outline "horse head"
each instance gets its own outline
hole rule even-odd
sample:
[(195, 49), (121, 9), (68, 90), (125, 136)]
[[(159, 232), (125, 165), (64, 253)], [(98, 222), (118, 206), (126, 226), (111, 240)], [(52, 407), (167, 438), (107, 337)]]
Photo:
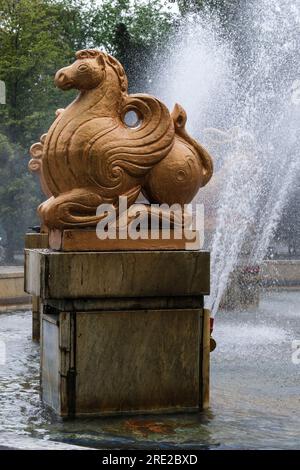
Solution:
[(127, 92), (127, 88), (128, 86), (126, 74), (121, 64), (115, 59), (109, 55), (101, 51), (93, 49), (77, 51), (75, 55), (76, 58), (75, 62), (69, 66), (62, 68), (56, 73), (54, 81), (57, 87), (63, 90), (77, 89), (81, 91), (90, 90), (99, 86), (108, 78), (109, 71), (113, 71), (118, 77), (120, 87), (122, 92)]

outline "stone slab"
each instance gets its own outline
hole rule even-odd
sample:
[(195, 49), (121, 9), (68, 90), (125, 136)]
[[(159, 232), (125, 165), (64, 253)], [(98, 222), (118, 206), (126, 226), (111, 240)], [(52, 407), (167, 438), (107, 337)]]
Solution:
[(52, 250), (25, 250), (25, 289), (28, 293), (40, 296), (44, 299), (117, 298), (126, 297), (150, 297), (193, 296), (208, 295), (210, 290), (210, 253), (203, 251), (161, 251), (91, 252), (82, 253), (78, 252), (56, 252)]
[(175, 239), (174, 231), (170, 230), (170, 237), (163, 240), (161, 232), (158, 239), (151, 238), (151, 234), (147, 233), (135, 240), (130, 238), (122, 239), (119, 238), (102, 240), (97, 237), (96, 230), (73, 230), (58, 231), (60, 230), (49, 231), (49, 248), (60, 251), (116, 251), (159, 250), (185, 250), (190, 246), (193, 250), (197, 249), (199, 250), (201, 246), (199, 232), (190, 230), (187, 234), (188, 238), (183, 237), (179, 239)]
[(262, 264), (260, 274), (262, 284), (267, 287), (291, 287), (300, 288), (300, 260), (267, 260)]
[[(48, 248), (49, 244), (49, 238), (48, 233), (44, 233), (28, 232), (25, 236), (25, 248), (29, 249)], [(35, 342), (40, 340), (40, 312), (41, 304), (39, 296), (32, 295), (32, 338)]]
[(168, 309), (177, 308), (203, 308), (203, 296), (173, 296), (171, 297), (132, 297), (90, 299), (45, 299), (44, 304), (45, 308), (50, 310), (54, 308), (55, 310), (70, 312), (87, 311), (91, 313), (101, 310), (109, 311), (122, 310)]
[(31, 249), (38, 248), (48, 248), (49, 244), (49, 238), (48, 233), (32, 233), (28, 232), (25, 236), (25, 248)]
[(42, 306), (41, 305), (40, 297), (36, 296), (32, 296), (32, 338), (35, 342), (40, 340), (40, 314)]
[(22, 266), (0, 266), (0, 279), (17, 278), (24, 278), (24, 267)]
[(164, 309), (166, 310), (121, 311), (79, 312), (73, 313), (43, 314), (42, 363), (42, 394), (44, 402), (62, 416), (77, 416), (92, 415), (97, 416), (151, 413), (196, 412), (208, 406), (209, 392), (209, 320), (209, 312), (199, 309)]
[(16, 266), (2, 266), (0, 269), (0, 304), (1, 310), (5, 310), (7, 306), (19, 305), (26, 306), (30, 304), (31, 299), (29, 295), (25, 293), (24, 288), (24, 268)]

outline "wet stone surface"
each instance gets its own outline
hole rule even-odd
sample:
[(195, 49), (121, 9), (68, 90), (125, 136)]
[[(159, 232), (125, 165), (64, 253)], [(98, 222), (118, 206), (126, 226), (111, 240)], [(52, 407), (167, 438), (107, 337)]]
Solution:
[(300, 292), (272, 292), (263, 295), (258, 311), (238, 312), (219, 312), (216, 318), (214, 336), (217, 341), (217, 348), (211, 356), (211, 408), (206, 412), (196, 415), (190, 415), (64, 420), (57, 418), (41, 404), (39, 396), (39, 346), (31, 342), (31, 316), (29, 312), (0, 315), (1, 364), (0, 369), (0, 426), (1, 432), (0, 445), (5, 446), (5, 434), (15, 433), (19, 441), (28, 437), (98, 448), (163, 449), (240, 448), (257, 449), (291, 449), (299, 447), (300, 411), (299, 383), (300, 365), (292, 362), (292, 340), (300, 340)]

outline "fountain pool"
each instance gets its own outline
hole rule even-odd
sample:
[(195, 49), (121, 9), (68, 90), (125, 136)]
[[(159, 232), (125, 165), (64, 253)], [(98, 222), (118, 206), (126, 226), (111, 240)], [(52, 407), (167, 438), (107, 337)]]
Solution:
[(15, 436), (18, 443), (26, 447), (26, 441), (32, 443), (32, 438), (44, 445), (50, 445), (52, 441), (101, 449), (232, 449), (294, 449), (299, 447), (300, 435), (299, 381), (300, 365), (292, 361), (292, 340), (300, 340), (299, 308), (300, 300), (300, 291), (282, 291), (278, 292), (267, 292), (263, 295), (259, 308), (254, 312), (219, 312), (214, 334), (218, 346), (211, 356), (211, 406), (209, 410), (198, 415), (188, 415), (68, 420), (59, 419), (44, 408), (39, 399), (39, 346), (31, 341), (31, 316), (29, 312), (18, 312), (0, 315), (0, 337), (2, 348), (6, 347), (6, 361), (2, 353), (0, 369), (0, 445), (7, 445), (7, 436)]

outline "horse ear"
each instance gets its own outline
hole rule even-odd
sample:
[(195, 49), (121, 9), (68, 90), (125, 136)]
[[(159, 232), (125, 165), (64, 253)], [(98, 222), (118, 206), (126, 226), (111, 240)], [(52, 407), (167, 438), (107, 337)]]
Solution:
[(88, 51), (86, 50), (80, 50), (75, 53), (75, 58), (78, 59), (84, 59), (88, 57)]
[(100, 51), (98, 57), (97, 55), (97, 60), (100, 66), (101, 67), (105, 68), (105, 57), (103, 53), (101, 52)]

